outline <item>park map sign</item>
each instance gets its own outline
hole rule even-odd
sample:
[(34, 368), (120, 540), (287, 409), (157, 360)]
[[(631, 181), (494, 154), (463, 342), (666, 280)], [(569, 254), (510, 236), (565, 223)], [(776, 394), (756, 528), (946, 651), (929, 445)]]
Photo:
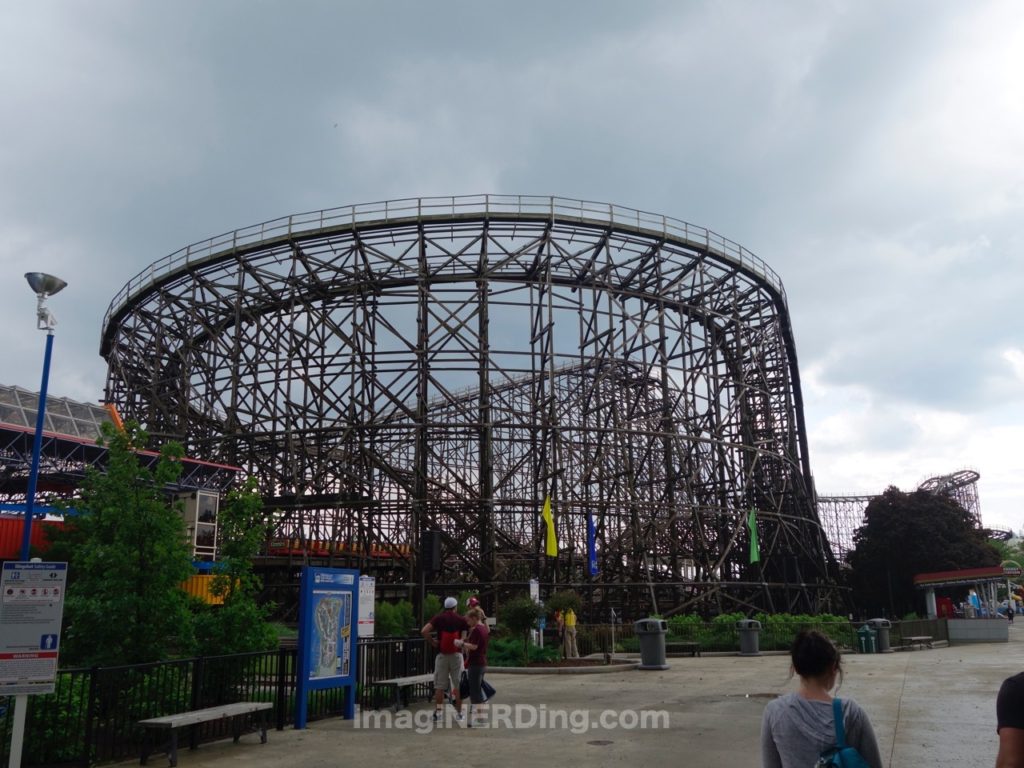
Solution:
[(4, 562), (0, 579), (0, 696), (20, 694), (42, 694), (54, 692), (58, 663), (59, 643), (66, 586), (67, 564), (51, 562)]
[(303, 567), (300, 597), (300, 606), (297, 698), (296, 703), (295, 728), (304, 728), (306, 724), (308, 696), (311, 691), (340, 687), (346, 687), (344, 714), (346, 719), (354, 718), (355, 702), (359, 604), (359, 571), (349, 569), (307, 567)]

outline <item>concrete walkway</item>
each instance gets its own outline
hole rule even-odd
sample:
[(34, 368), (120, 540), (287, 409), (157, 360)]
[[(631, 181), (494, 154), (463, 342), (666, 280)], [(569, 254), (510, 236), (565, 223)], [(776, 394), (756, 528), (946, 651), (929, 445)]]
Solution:
[[(504, 705), (508, 721), (487, 729), (466, 729), (453, 722), (435, 729), (429, 721), (433, 704), (416, 704), (387, 726), (387, 712), (381, 722), (330, 720), (313, 723), (307, 730), (269, 731), (267, 745), (260, 745), (258, 736), (248, 734), (237, 746), (229, 741), (203, 745), (196, 751), (178, 753), (181, 768), (333, 767), (340, 766), (485, 765), (489, 768), (526, 768), (531, 765), (721, 767), (748, 768), (759, 764), (760, 713), (769, 699), (796, 687), (788, 677), (789, 657), (772, 655), (759, 657), (714, 657), (670, 659), (671, 669), (594, 675), (488, 675), (498, 692), (493, 706)], [(1024, 624), (1011, 627), (1009, 644), (967, 645), (879, 655), (850, 655), (843, 658), (846, 672), (839, 696), (856, 699), (870, 714), (887, 766), (905, 768), (920, 766), (994, 766), (996, 753), (995, 698), (1002, 679), (1024, 669)], [(641, 712), (667, 713), (668, 726), (642, 728), (598, 727), (623, 722), (628, 727)], [(150, 766), (166, 765), (160, 756), (152, 756)]]

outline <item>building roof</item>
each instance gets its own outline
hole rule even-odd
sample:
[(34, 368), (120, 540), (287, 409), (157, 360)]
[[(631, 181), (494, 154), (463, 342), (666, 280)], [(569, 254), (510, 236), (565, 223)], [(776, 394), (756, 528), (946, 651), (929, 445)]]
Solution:
[[(111, 421), (110, 415), (102, 405), (83, 403), (64, 398), (59, 398), (48, 395), (44, 422), (44, 431), (95, 441), (101, 435), (100, 424)], [(28, 428), (34, 431), (38, 413), (39, 393), (15, 386), (0, 385), (0, 423)]]
[[(102, 470), (106, 463), (107, 449), (97, 444), (103, 422), (113, 422), (110, 414), (102, 405), (83, 403), (48, 395), (40, 456), (38, 492), (65, 495), (72, 493), (84, 476), (87, 467), (92, 466)], [(25, 493), (31, 460), (38, 406), (38, 394), (18, 387), (0, 385), (0, 495), (17, 498)], [(182, 458), (183, 470), (174, 488), (183, 490), (202, 489), (223, 490), (230, 486), (241, 467), (187, 458)], [(143, 466), (153, 467), (159, 459), (159, 452), (141, 450), (136, 452)]]

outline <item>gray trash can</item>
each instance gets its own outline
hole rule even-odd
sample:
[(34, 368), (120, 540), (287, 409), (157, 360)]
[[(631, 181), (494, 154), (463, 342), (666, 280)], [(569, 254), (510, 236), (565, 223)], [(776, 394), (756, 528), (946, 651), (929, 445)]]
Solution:
[(666, 658), (665, 636), (667, 632), (667, 622), (661, 619), (653, 618), (639, 620), (634, 623), (634, 631), (639, 640), (641, 659), (640, 670), (664, 670), (669, 669)]
[(887, 653), (892, 652), (889, 635), (891, 627), (891, 622), (883, 618), (868, 619), (867, 625), (876, 631), (877, 635), (876, 642), (876, 649), (878, 653)]
[(759, 621), (750, 619), (737, 620), (736, 627), (739, 633), (740, 647), (740, 656), (755, 656), (760, 655), (759, 648), (759, 634), (761, 630), (761, 625)]

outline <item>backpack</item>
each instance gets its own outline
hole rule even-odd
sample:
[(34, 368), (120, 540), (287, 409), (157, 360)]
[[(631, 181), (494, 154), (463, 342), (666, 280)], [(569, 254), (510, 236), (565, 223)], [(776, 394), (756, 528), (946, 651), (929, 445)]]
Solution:
[(461, 631), (448, 631), (442, 630), (438, 632), (439, 638), (439, 651), (443, 654), (453, 654), (461, 651), (457, 648), (453, 642), (461, 636)]
[(836, 746), (829, 749), (822, 753), (817, 762), (816, 766), (838, 766), (842, 768), (871, 768), (856, 749), (846, 744), (841, 700), (836, 697), (833, 701), (833, 712), (836, 736)]

